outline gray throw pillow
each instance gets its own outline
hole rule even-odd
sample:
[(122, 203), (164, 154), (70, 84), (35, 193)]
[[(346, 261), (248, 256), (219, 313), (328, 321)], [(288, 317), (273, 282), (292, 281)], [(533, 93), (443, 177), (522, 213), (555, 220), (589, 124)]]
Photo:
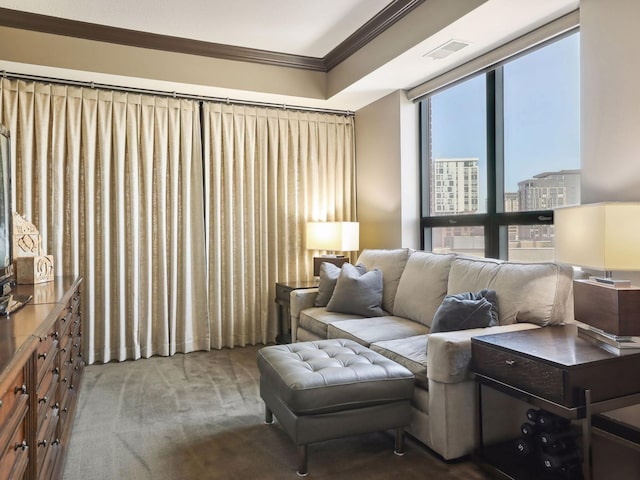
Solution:
[(337, 280), (333, 294), (326, 307), (328, 311), (361, 315), (367, 317), (382, 316), (384, 312), (381, 307), (382, 302), (383, 284), (382, 273), (379, 269), (374, 269), (363, 274), (354, 266), (348, 263), (343, 265)]
[[(318, 292), (314, 304), (317, 307), (326, 307), (333, 294), (337, 280), (342, 268), (328, 262), (323, 262), (320, 266)], [(366, 267), (362, 264), (357, 264), (356, 267), (361, 274), (366, 273)]]
[(433, 333), (486, 327), (498, 325), (499, 320), (498, 315), (497, 296), (495, 291), (485, 289), (475, 294), (470, 292), (446, 296), (434, 316), (430, 332)]

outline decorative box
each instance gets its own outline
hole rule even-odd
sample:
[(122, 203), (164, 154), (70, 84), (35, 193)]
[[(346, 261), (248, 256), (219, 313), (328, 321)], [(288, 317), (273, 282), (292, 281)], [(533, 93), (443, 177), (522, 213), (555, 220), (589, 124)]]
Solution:
[(18, 284), (37, 284), (52, 281), (54, 277), (54, 261), (52, 255), (39, 255), (41, 256), (23, 257), (19, 257), (15, 259), (16, 275), (16, 280)]

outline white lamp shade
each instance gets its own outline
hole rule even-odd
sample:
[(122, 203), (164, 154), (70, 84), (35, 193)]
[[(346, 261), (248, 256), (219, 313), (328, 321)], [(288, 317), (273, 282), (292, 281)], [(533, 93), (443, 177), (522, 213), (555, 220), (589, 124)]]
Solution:
[(555, 257), (557, 261), (596, 270), (607, 271), (640, 271), (640, 203), (632, 202), (612, 202), (591, 204), (555, 209), (554, 214), (555, 240)]
[(359, 248), (359, 226), (358, 222), (308, 222), (306, 226), (306, 245), (308, 250), (347, 251), (357, 251)]

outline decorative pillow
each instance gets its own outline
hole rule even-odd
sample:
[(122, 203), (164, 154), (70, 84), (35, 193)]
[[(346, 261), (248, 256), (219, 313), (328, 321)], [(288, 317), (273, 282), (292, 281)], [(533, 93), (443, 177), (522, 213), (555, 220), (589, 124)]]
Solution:
[(381, 307), (382, 301), (383, 283), (382, 272), (376, 268), (363, 274), (353, 265), (347, 263), (342, 266), (333, 294), (326, 307), (327, 311), (355, 314), (369, 317), (382, 316), (384, 313)]
[[(320, 267), (318, 293), (315, 301), (314, 306), (319, 307), (326, 307), (333, 294), (337, 280), (342, 268), (328, 262), (323, 262)], [(366, 266), (357, 263), (356, 268), (362, 276), (366, 271)]]
[(435, 313), (430, 333), (434, 333), (492, 326), (498, 325), (499, 320), (498, 315), (497, 296), (495, 291), (485, 289), (475, 294), (471, 292), (461, 293), (453, 295), (447, 295), (440, 306)]

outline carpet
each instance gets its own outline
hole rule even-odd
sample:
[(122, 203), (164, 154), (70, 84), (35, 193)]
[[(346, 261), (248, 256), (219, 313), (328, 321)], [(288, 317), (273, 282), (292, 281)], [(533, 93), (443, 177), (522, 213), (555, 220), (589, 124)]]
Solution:
[[(264, 424), (263, 404), (259, 396), (259, 375), (256, 363), (257, 346), (145, 359), (86, 367), (64, 472), (63, 480), (120, 480), (263, 479), (296, 479), (297, 449), (278, 424), (270, 426)], [(400, 457), (393, 454), (393, 431), (356, 436), (309, 445), (309, 479), (346, 479), (453, 479), (468, 480), (489, 478), (473, 463), (468, 461), (446, 463), (410, 436), (405, 441), (406, 456)]]

